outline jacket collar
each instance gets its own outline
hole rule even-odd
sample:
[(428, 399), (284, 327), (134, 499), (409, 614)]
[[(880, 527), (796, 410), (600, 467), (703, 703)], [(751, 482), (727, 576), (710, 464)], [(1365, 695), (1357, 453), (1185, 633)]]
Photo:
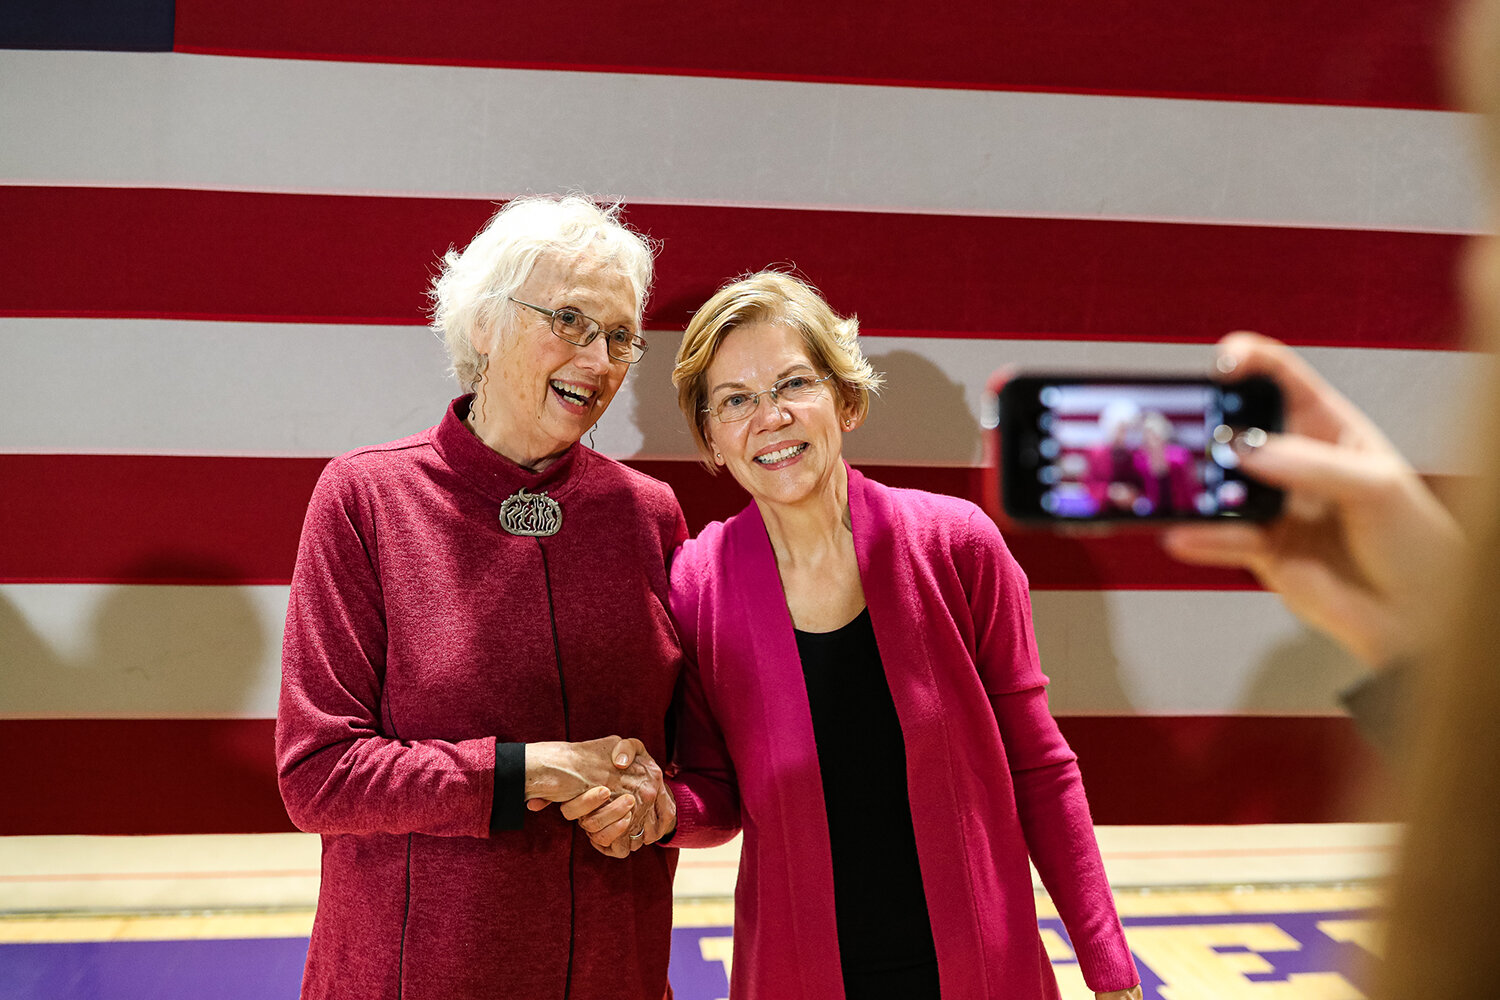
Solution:
[(491, 449), (472, 433), (464, 422), (473, 395), (465, 395), (452, 401), (433, 434), (433, 446), (444, 461), (482, 493), (499, 503), (523, 488), (529, 492), (546, 492), (555, 499), (563, 499), (582, 479), (592, 453), (578, 441), (541, 472), (533, 472)]

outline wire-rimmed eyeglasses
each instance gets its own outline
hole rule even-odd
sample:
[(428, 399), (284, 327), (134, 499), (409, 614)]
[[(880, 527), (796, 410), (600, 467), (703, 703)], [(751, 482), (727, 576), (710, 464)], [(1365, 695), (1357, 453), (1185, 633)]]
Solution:
[(584, 315), (576, 309), (566, 306), (555, 310), (525, 302), (508, 295), (510, 301), (536, 311), (551, 319), (551, 331), (561, 339), (576, 346), (585, 347), (592, 343), (602, 332), (606, 336), (606, 351), (612, 359), (626, 363), (634, 363), (640, 360), (648, 348), (646, 341), (623, 326), (607, 332), (597, 321)]
[(820, 377), (802, 374), (788, 376), (779, 380), (768, 389), (753, 393), (740, 389), (728, 390), (702, 412), (711, 413), (719, 422), (726, 423), (741, 421), (749, 418), (757, 411), (761, 398), (768, 396), (772, 404), (805, 402), (814, 398), (822, 391), (822, 384), (834, 376), (830, 374)]

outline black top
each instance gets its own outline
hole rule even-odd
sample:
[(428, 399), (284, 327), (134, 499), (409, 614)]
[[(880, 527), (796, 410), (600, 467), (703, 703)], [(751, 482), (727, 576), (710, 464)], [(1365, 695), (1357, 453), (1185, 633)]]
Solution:
[(829, 823), (839, 947), (847, 1000), (938, 998), (939, 992), (936, 956), (918, 860), (907, 788), (903, 737), (867, 609), (848, 624), (830, 633), (795, 632), (805, 678)]

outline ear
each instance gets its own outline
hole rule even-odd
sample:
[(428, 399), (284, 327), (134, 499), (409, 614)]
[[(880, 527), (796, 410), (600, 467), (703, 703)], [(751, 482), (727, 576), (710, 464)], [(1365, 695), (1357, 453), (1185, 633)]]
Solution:
[(714, 439), (714, 426), (716, 422), (704, 414), (704, 421), (701, 427), (703, 438), (709, 448), (714, 464), (721, 467), (726, 466), (726, 461), (723, 457), (720, 447)]
[(866, 414), (857, 413), (854, 405), (842, 405), (840, 409), (840, 429), (846, 433), (857, 429), (863, 424)]
[(482, 326), (477, 324), (471, 328), (469, 339), (474, 351), (479, 355), (492, 354), (495, 343), (494, 324)]
[(507, 319), (508, 314), (503, 310), (497, 310), (486, 320), (474, 324), (470, 331), (470, 342), (476, 352), (482, 355), (487, 354), (492, 355), (496, 354), (503, 340), (508, 334), (511, 321)]

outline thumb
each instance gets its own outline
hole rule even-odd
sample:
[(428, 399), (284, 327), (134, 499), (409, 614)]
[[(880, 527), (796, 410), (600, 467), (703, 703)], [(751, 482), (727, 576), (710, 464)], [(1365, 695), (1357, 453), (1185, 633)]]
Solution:
[(636, 756), (636, 741), (632, 739), (621, 739), (615, 745), (611, 752), (611, 760), (616, 767), (621, 770), (628, 769)]
[(527, 799), (526, 806), (527, 809), (534, 812), (543, 810), (550, 804), (548, 800), (537, 798)]

